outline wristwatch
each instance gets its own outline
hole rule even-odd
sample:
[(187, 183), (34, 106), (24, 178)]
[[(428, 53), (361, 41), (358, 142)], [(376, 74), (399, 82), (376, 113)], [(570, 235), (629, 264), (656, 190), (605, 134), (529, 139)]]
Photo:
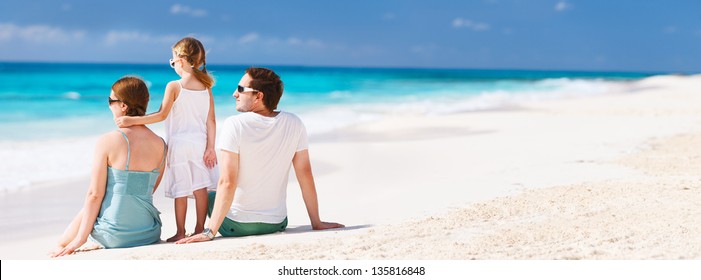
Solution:
[(215, 235), (210, 228), (205, 228), (202, 233), (203, 234), (208, 238), (210, 239), (208, 240), (213, 240), (215, 236)]

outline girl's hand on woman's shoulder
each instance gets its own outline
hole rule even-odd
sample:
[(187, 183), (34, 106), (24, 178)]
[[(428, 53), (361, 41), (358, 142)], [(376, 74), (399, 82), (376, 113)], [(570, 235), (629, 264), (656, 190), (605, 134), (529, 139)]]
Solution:
[(115, 118), (115, 123), (118, 127), (123, 128), (128, 127), (133, 125), (131, 122), (131, 121), (130, 117), (126, 116), (123, 116)]

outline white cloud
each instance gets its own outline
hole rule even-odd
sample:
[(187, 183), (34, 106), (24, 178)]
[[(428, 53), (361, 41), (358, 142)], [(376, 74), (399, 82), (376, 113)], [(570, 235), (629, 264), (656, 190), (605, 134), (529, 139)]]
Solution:
[(247, 44), (255, 42), (259, 40), (260, 39), (260, 35), (254, 32), (255, 33), (249, 33), (244, 35), (240, 38), (238, 40), (239, 43), (243, 44)]
[(0, 41), (3, 41), (11, 39), (17, 34), (17, 27), (13, 24), (0, 24)]
[(394, 20), (395, 18), (396, 20), (396, 15), (394, 13), (388, 12), (383, 15), (383, 20), (390, 21)]
[(413, 46), (408, 50), (412, 53), (426, 57), (430, 57), (440, 52), (441, 49), (437, 45), (433, 43), (428, 43), (430, 44), (415, 45)]
[(65, 30), (61, 28), (44, 25), (36, 25), (20, 26), (10, 23), (0, 23), (0, 41), (15, 40), (20, 40), (35, 43), (66, 43), (73, 42), (77, 40), (82, 40), (85, 36), (86, 32), (82, 30)]
[[(339, 51), (345, 49), (345, 45), (328, 42), (314, 38), (307, 38), (293, 35), (285, 37), (270, 36), (253, 31), (252, 32), (234, 36), (221, 36), (217, 38), (216, 42), (207, 42), (203, 41), (206, 47), (210, 47), (216, 51), (232, 49), (232, 48), (242, 52), (261, 52), (265, 53), (288, 52), (295, 52), (334, 51)], [(197, 37), (198, 39), (204, 37)]]
[(573, 6), (572, 4), (565, 1), (560, 1), (555, 5), (554, 9), (558, 12), (561, 12), (567, 10), (569, 10), (573, 8)]
[(321, 48), (325, 47), (325, 45), (321, 40), (313, 39), (309, 39), (305, 41), (305, 45), (310, 47), (314, 47)]
[(322, 41), (315, 39), (309, 39), (305, 40), (294, 37), (291, 37), (286, 40), (287, 45), (297, 46), (312, 47), (321, 48), (325, 47), (325, 45)]
[(186, 5), (174, 4), (170, 9), (170, 13), (176, 15), (180, 14), (184, 14), (195, 17), (202, 17), (207, 15), (207, 11), (202, 9), (198, 9), (192, 8)]
[(453, 28), (468, 28), (475, 31), (485, 31), (490, 29), (490, 25), (486, 23), (476, 22), (474, 22), (468, 19), (458, 18), (457, 18), (452, 21)]
[(150, 34), (137, 31), (109, 31), (103, 38), (103, 43), (107, 45), (116, 45), (122, 43), (128, 44), (135, 43), (165, 43), (172, 44), (181, 38), (175, 35), (162, 35), (154, 36)]
[(303, 43), (302, 40), (294, 37), (290, 37), (287, 41), (288, 44), (293, 45), (301, 45)]
[(293, 36), (283, 39), (277, 37), (273, 37), (263, 36), (255, 32), (251, 32), (237, 38), (233, 38), (233, 42), (239, 45), (266, 46), (281, 46), (281, 45), (293, 47), (318, 48), (323, 48), (327, 47), (327, 44), (320, 40), (312, 38), (308, 39), (301, 38)]
[[(197, 39), (202, 42), (205, 46), (211, 43), (213, 43), (217, 41), (217, 39), (216, 38), (212, 36), (199, 34), (190, 33), (183, 37), (192, 37)], [(181, 37), (176, 40), (179, 40), (183, 38)], [(177, 41), (173, 41), (174, 44)]]
[(668, 27), (664, 28), (663, 32), (669, 34), (677, 33), (678, 32), (678, 28), (675, 26), (666, 26)]

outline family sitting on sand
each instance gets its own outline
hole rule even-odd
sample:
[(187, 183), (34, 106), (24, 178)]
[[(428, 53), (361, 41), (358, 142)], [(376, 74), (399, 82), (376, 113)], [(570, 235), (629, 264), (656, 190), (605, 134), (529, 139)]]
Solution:
[[(103, 135), (97, 140), (90, 183), (84, 206), (68, 226), (51, 256), (55, 257), (70, 254), (78, 250), (133, 247), (160, 242), (161, 228), (160, 212), (153, 206), (153, 194), (163, 178), (165, 195), (174, 199), (177, 232), (166, 241), (178, 244), (212, 240), (217, 232), (226, 237), (256, 235), (284, 231), (287, 225), (286, 194), (289, 170), (293, 165), (313, 230), (319, 230), (343, 227), (342, 224), (321, 221), (318, 211), (318, 201), (310, 163), (306, 130), (300, 119), (293, 114), (275, 110), (283, 92), (283, 83), (278, 75), (270, 69), (252, 67), (247, 69), (233, 95), (236, 99), (236, 108), (241, 114), (227, 118), (222, 127), (216, 149), (220, 152), (218, 159), (214, 148), (216, 131), (213, 96), (211, 91), (214, 81), (207, 72), (204, 47), (200, 41), (187, 36), (173, 46), (170, 64), (181, 79), (167, 83), (161, 108), (156, 113), (145, 115), (149, 99), (148, 88), (141, 79), (134, 77), (123, 77), (112, 85), (108, 101), (116, 123), (121, 129)], [(193, 235), (187, 237), (184, 228), (188, 197), (195, 197), (197, 220)], [(165, 120), (167, 143), (144, 125)], [(210, 218), (206, 228), (205, 223), (206, 213)]]

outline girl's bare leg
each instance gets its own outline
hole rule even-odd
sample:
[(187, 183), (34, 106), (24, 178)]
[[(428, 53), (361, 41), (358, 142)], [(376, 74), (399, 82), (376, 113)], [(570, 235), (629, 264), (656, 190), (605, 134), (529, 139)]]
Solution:
[(196, 226), (193, 234), (198, 234), (203, 231), (207, 213), (208, 201), (208, 194), (206, 188), (202, 188), (193, 192), (195, 198), (196, 206), (196, 215), (197, 217)]
[(185, 226), (186, 215), (187, 209), (187, 197), (178, 197), (180, 198), (175, 198), (174, 202), (175, 206), (176, 228), (176, 234), (165, 241), (169, 242), (174, 242), (186, 237)]

